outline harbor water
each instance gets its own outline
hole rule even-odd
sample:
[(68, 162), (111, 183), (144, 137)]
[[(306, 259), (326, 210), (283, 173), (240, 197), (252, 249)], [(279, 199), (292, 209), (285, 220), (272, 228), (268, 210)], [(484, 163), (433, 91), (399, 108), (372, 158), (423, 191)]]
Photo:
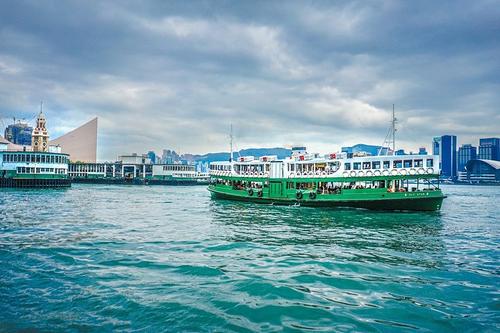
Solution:
[(75, 184), (72, 188), (55, 190), (0, 189), (0, 332), (28, 331), (33, 332), (274, 332), (278, 331), (395, 332), (498, 332), (500, 328), (500, 187), (448, 186), (443, 188), (447, 197), (440, 212), (430, 213), (377, 212), (351, 209), (319, 209), (299, 207), (286, 207), (213, 200), (205, 187), (129, 186)]

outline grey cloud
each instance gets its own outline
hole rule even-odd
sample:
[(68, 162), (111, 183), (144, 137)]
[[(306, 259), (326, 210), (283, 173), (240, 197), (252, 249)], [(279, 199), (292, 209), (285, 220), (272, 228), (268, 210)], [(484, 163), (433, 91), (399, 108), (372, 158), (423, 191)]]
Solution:
[(183, 2), (145, 1), (63, 2), (7, 1), (0, 13), (0, 114), (3, 119), (16, 115), (27, 118), (32, 117), (40, 100), (44, 99), (52, 133), (56, 136), (94, 116), (100, 117), (99, 158), (111, 159), (120, 153), (168, 147), (195, 153), (226, 149), (229, 123), (235, 124), (238, 145), (242, 148), (253, 145), (274, 146), (301, 143), (320, 150), (334, 150), (342, 145), (360, 142), (379, 144), (385, 135), (392, 103), (396, 104), (400, 121), (400, 143), (410, 149), (429, 144), (431, 137), (445, 132), (458, 134), (461, 141), (475, 141), (480, 136), (498, 135), (500, 76), (500, 42), (500, 9), (491, 1), (399, 2), (331, 1)]

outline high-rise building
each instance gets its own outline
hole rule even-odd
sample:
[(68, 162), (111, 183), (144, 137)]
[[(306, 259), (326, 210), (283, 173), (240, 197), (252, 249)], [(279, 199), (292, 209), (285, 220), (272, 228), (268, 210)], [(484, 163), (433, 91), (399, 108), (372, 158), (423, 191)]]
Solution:
[(435, 155), (440, 155), (441, 137), (434, 137), (432, 143), (432, 154)]
[(477, 148), (473, 146), (470, 144), (463, 144), (458, 150), (457, 156), (458, 160), (458, 171), (461, 172), (465, 171), (465, 167), (468, 161), (472, 160), (477, 158)]
[(500, 161), (500, 138), (482, 138), (481, 140), (480, 138), (479, 153), (479, 159)]
[(453, 135), (443, 135), (442, 137), (433, 137), (433, 155), (440, 155), (440, 163), (441, 173), (443, 178), (447, 178), (456, 179), (457, 173), (457, 137)]
[(14, 144), (23, 145), (27, 146), (31, 145), (31, 139), (33, 128), (26, 123), (18, 121), (13, 124), (9, 125), (5, 130), (4, 135), (5, 139), (9, 141)]
[(154, 151), (148, 151), (147, 156), (152, 162), (153, 164), (157, 164), (157, 157)]

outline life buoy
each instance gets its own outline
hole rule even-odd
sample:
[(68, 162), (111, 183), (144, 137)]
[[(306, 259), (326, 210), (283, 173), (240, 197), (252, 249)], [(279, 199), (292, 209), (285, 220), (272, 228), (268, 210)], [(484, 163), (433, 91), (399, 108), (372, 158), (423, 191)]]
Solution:
[(375, 170), (374, 173), (375, 176), (380, 176), (381, 175), (381, 171), (379, 170)]
[(433, 174), (434, 173), (434, 169), (432, 168), (428, 168), (427, 171), (428, 174)]
[(356, 175), (356, 171), (351, 171), (350, 174), (351, 177), (355, 177)]
[(309, 194), (309, 198), (313, 200), (315, 199), (317, 195), (316, 194), (315, 192), (310, 192)]
[(367, 171), (366, 174), (366, 176), (372, 176), (373, 174), (373, 172), (371, 171)]
[(407, 175), (408, 173), (409, 172), (405, 169), (403, 169), (399, 172), (403, 175)]
[(418, 173), (422, 175), (423, 174), (425, 173), (425, 169), (423, 168), (419, 168), (418, 171)]
[(389, 174), (389, 170), (383, 170), (382, 174), (385, 176), (388, 176)]
[(409, 172), (410, 175), (415, 175), (417, 171), (413, 168), (411, 168)]
[(344, 177), (348, 177), (349, 176), (349, 172), (348, 171), (344, 171), (343, 174)]
[(300, 177), (301, 175), (301, 173), (299, 172), (297, 172), (297, 176)]
[(263, 194), (263, 192), (264, 191), (260, 190), (257, 192), (257, 196), (260, 198), (262, 198)]
[(391, 169), (391, 175), (397, 175), (398, 171), (397, 173), (397, 170), (393, 169), (392, 171)]
[(290, 177), (294, 177), (294, 173), (292, 173), (294, 172), (290, 173), (289, 177), (290, 175)]
[(364, 172), (363, 171), (359, 171), (358, 174), (358, 176), (363, 177), (364, 176)]
[(254, 192), (253, 189), (250, 188), (248, 191), (248, 195), (251, 196), (253, 196)]
[(299, 201), (300, 200), (303, 198), (303, 193), (301, 191), (297, 191), (296, 193), (296, 197)]

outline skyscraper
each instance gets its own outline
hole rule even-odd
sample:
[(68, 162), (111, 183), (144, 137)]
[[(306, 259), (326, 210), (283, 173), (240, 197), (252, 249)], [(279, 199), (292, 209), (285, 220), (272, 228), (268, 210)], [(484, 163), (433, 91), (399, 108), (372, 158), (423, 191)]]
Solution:
[(480, 138), (479, 153), (479, 159), (492, 160), (499, 161), (500, 159), (500, 139), (498, 138), (482, 138), (481, 140)]
[(158, 163), (157, 162), (157, 157), (154, 151), (148, 151), (147, 156), (151, 161), (154, 164)]
[(446, 135), (439, 137), (433, 137), (433, 155), (440, 155), (440, 165), (442, 176), (443, 178), (447, 178), (456, 179), (457, 173), (457, 137), (453, 135)]
[(22, 145), (27, 145), (27, 146), (31, 145), (31, 139), (33, 128), (28, 125), (27, 123), (18, 121), (13, 124), (9, 125), (5, 130), (4, 135), (5, 139), (15, 144)]
[(477, 148), (473, 146), (470, 144), (463, 144), (458, 150), (457, 157), (458, 155), (458, 171), (460, 172), (465, 171), (465, 167), (468, 161), (472, 160), (477, 158)]
[(432, 154), (435, 155), (440, 155), (441, 137), (434, 137), (432, 143)]

